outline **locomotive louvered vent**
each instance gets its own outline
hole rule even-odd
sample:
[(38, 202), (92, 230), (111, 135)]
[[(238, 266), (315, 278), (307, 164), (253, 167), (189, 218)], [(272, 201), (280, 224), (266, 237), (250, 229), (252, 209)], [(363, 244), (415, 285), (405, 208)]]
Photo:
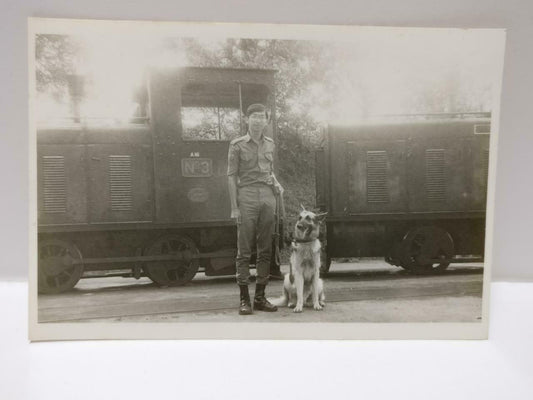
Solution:
[(367, 197), (367, 203), (385, 203), (389, 202), (389, 194), (387, 178), (387, 168), (388, 160), (386, 151), (367, 151)]
[(43, 156), (42, 160), (43, 164), (43, 180), (44, 202), (44, 209), (45, 213), (62, 213), (66, 212), (66, 187), (65, 164), (64, 156)]
[(446, 190), (445, 163), (445, 156), (444, 149), (426, 149), (426, 189), (427, 199), (430, 201), (441, 201), (445, 200)]
[(127, 211), (132, 209), (132, 181), (131, 160), (131, 156), (127, 155), (109, 155), (109, 176), (110, 188), (111, 210), (116, 211)]

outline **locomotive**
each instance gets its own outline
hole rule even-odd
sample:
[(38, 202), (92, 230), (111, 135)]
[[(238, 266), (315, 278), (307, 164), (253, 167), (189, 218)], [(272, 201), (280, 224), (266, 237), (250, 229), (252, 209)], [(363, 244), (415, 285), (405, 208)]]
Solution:
[(482, 261), (484, 253), (485, 222), (490, 140), (490, 113), (450, 113), (405, 116), (350, 126), (334, 125), (327, 128), (323, 147), (316, 154), (316, 184), (318, 205), (328, 213), (326, 259), (322, 269), (325, 274), (329, 269), (333, 257), (385, 257), (386, 262), (420, 274), (441, 272), (451, 263)]
[[(147, 277), (160, 286), (182, 285), (190, 281), (199, 270), (210, 276), (235, 274), (236, 228), (230, 217), (230, 204), (227, 183), (227, 154), (230, 140), (245, 133), (241, 112), (252, 103), (263, 103), (271, 110), (271, 123), (266, 134), (278, 142), (275, 109), (275, 70), (189, 67), (153, 70), (148, 76), (146, 101), (139, 106), (146, 116), (118, 126), (88, 126), (83, 121), (58, 127), (42, 127), (37, 130), (38, 231), (38, 289), (40, 293), (59, 293), (73, 288), (80, 278), (106, 276)], [(328, 212), (323, 274), (329, 270), (332, 257), (384, 257), (387, 262), (417, 273), (441, 272), (452, 262), (465, 262), (483, 259), (490, 128), (490, 114), (469, 114), (427, 115), (393, 121), (346, 126), (330, 125), (324, 132), (324, 146), (316, 152), (316, 205)]]
[[(58, 293), (72, 288), (81, 277), (120, 275), (136, 277), (147, 276), (160, 286), (179, 285), (190, 281), (200, 269), (210, 276), (232, 274), (235, 270), (236, 227), (230, 216), (230, 204), (227, 186), (227, 154), (230, 140), (244, 133), (241, 111), (253, 103), (262, 103), (274, 111), (274, 70), (203, 68), (154, 69), (149, 75), (147, 86), (146, 118), (124, 126), (90, 126), (80, 123), (54, 128), (45, 127), (37, 129), (38, 227), (38, 287), (40, 293)], [(272, 122), (266, 134), (276, 140), (276, 117), (272, 112)]]

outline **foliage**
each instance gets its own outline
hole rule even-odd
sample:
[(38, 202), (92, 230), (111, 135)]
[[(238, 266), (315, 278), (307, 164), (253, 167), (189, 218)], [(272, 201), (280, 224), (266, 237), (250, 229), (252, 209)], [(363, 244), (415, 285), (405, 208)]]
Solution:
[(47, 92), (56, 100), (61, 100), (68, 94), (69, 81), (76, 72), (76, 60), (79, 54), (81, 48), (79, 44), (73, 37), (62, 35), (38, 34), (35, 39), (36, 83), (38, 92)]
[(215, 140), (219, 139), (228, 140), (232, 140), (238, 136), (240, 128), (240, 116), (237, 109), (227, 108), (203, 107), (182, 107), (181, 111), (183, 131), (182, 135), (184, 139), (207, 140)]
[(456, 71), (447, 74), (438, 81), (424, 86), (415, 91), (415, 94), (411, 100), (410, 108), (420, 113), (438, 113), (447, 112), (449, 113), (471, 111), (469, 112), (481, 112), (489, 110), (488, 104), (490, 104), (491, 89), (490, 85), (478, 87), (465, 84), (465, 79)]
[(300, 203), (310, 207), (314, 207), (314, 169), (309, 167), (314, 165), (313, 146), (319, 139), (320, 125), (315, 119), (310, 110), (330, 100), (325, 96), (312, 96), (308, 90), (314, 83), (323, 82), (327, 77), (328, 65), (322, 61), (327, 50), (324, 45), (318, 42), (281, 40), (229, 39), (216, 46), (208, 46), (195, 39), (184, 39), (179, 43), (173, 42), (171, 46), (184, 49), (191, 64), (197, 66), (274, 69), (278, 71), (276, 75), (276, 110), (278, 139), (278, 178), (286, 190), (285, 197), (287, 213), (290, 216), (298, 213)]

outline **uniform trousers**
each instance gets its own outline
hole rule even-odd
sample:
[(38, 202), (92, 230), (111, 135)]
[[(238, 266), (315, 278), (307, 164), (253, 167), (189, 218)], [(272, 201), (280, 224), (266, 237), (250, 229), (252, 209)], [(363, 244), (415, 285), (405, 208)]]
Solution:
[(257, 183), (238, 188), (238, 205), (241, 215), (241, 222), (238, 226), (237, 230), (238, 238), (238, 250), (236, 260), (236, 276), (238, 285), (248, 285), (250, 276), (249, 269), (251, 255), (254, 248), (256, 248), (257, 252), (256, 270), (257, 274), (257, 283), (266, 285), (268, 282), (270, 266), (272, 238), (275, 228), (275, 217), (276, 201), (272, 187), (266, 184)]

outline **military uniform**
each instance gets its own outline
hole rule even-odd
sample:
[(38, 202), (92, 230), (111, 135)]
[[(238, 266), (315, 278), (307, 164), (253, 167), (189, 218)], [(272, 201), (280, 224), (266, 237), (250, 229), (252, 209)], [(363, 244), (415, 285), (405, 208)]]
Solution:
[(228, 163), (228, 176), (237, 175), (237, 202), (241, 215), (241, 222), (238, 226), (238, 252), (236, 260), (237, 274), (237, 284), (242, 285), (247, 285), (249, 276), (249, 265), (252, 252), (255, 246), (257, 250), (257, 258), (256, 267), (258, 284), (266, 285), (269, 277), (272, 237), (275, 227), (275, 217), (276, 201), (273, 188), (275, 182), (273, 176), (273, 157), (275, 146), (273, 139), (263, 135), (257, 144), (248, 134), (232, 141), (229, 146)]

